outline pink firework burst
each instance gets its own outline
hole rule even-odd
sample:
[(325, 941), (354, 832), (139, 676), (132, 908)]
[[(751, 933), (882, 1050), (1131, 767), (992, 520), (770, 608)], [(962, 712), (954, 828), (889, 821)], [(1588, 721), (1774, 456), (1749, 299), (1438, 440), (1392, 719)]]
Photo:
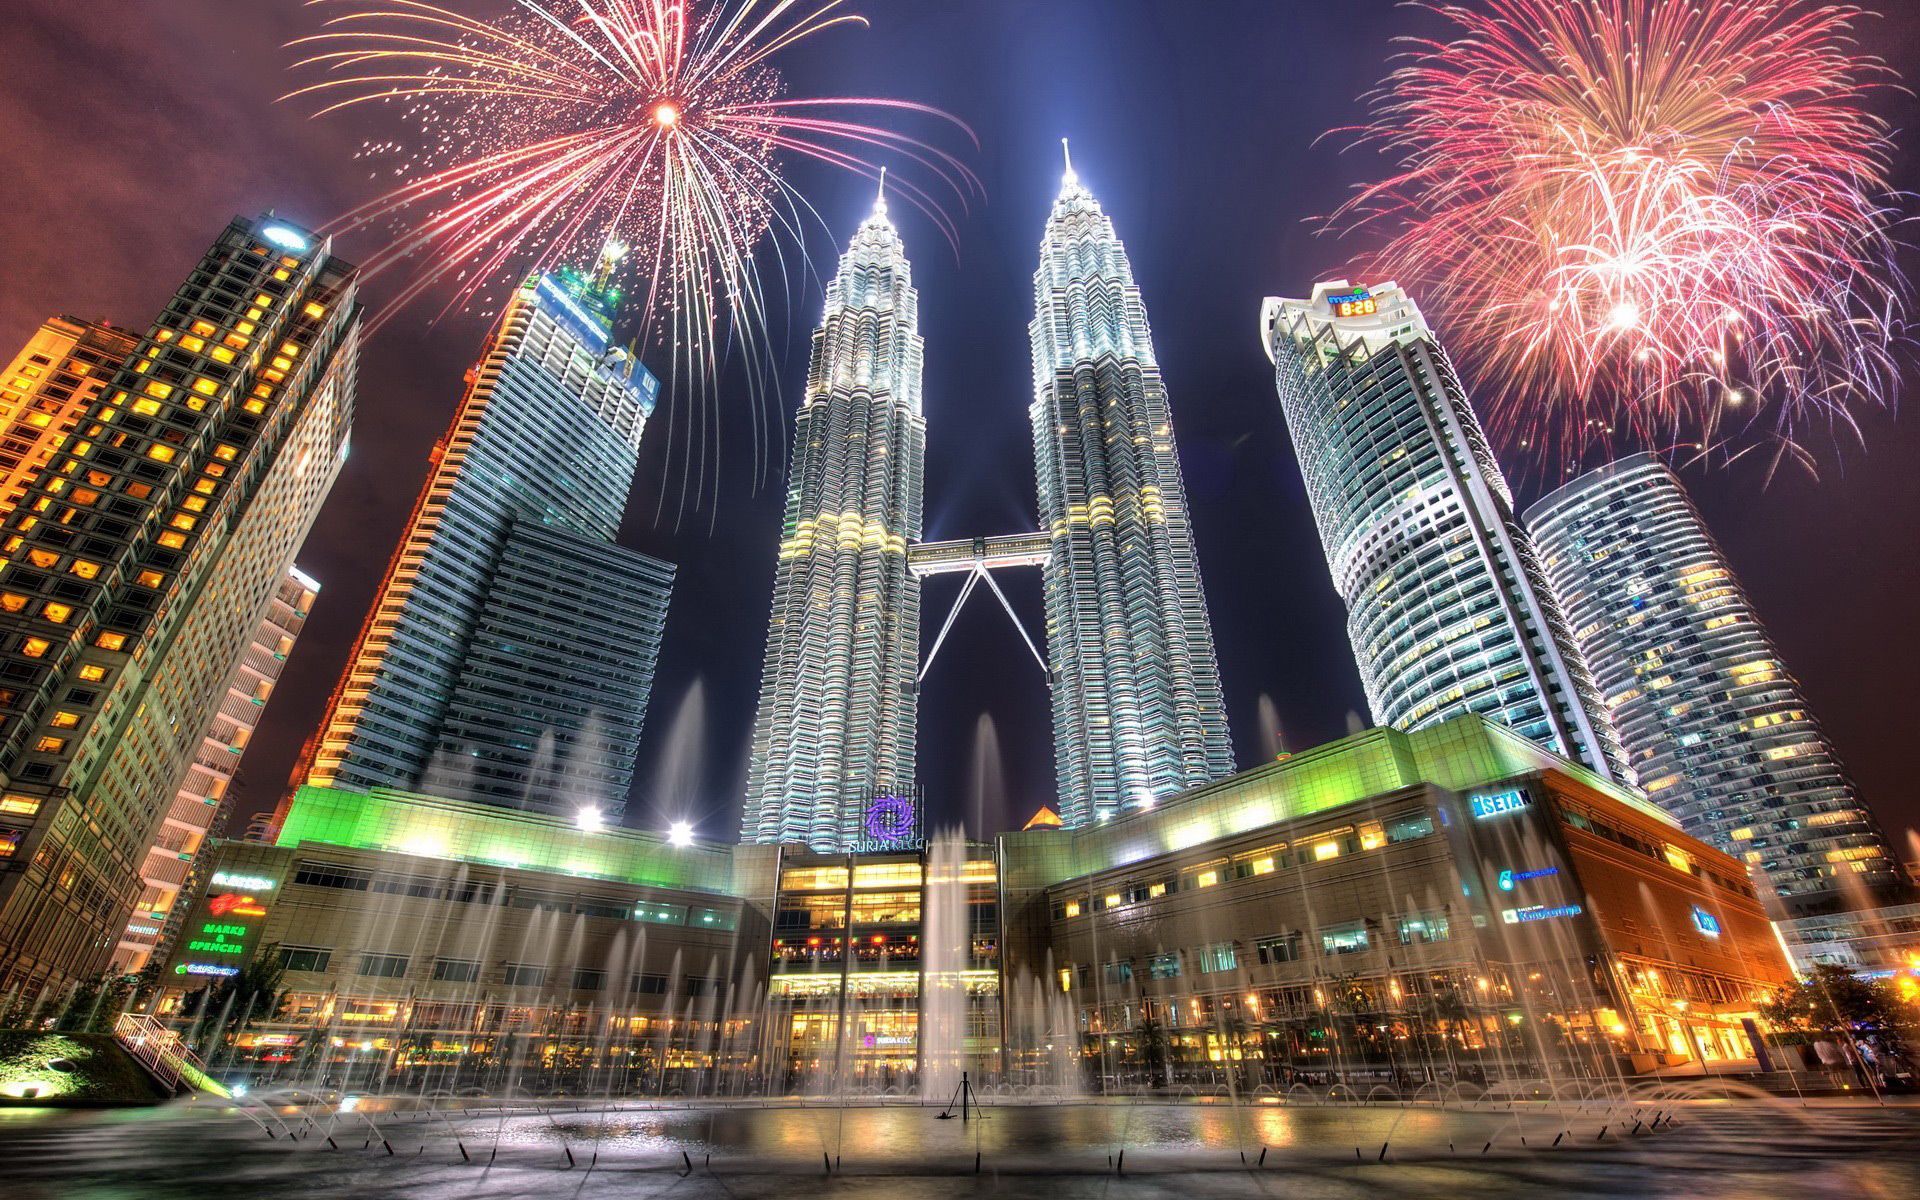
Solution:
[(1761, 446), (1812, 463), (1801, 442), (1808, 429), (1851, 430), (1861, 406), (1890, 403), (1907, 290), (1895, 264), (1886, 125), (1863, 105), (1870, 89), (1889, 83), (1887, 69), (1858, 50), (1854, 5), (1792, 0), (1488, 0), (1426, 5), (1458, 28), (1451, 41), (1420, 41), (1373, 96), (1373, 120), (1358, 133), (1398, 162), (1395, 174), (1364, 189), (1333, 218), (1346, 229), (1378, 222), (1392, 237), (1367, 265), (1425, 290), (1478, 383), (1488, 423), (1550, 474), (1573, 468), (1589, 453), (1626, 443), (1724, 459)]

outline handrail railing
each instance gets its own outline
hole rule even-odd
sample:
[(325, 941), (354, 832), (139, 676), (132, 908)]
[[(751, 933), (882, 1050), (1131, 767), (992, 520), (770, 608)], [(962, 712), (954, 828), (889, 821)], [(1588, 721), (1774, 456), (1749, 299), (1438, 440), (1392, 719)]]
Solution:
[(167, 1091), (178, 1091), (183, 1081), (188, 1087), (224, 1096), (229, 1095), (228, 1090), (206, 1075), (204, 1064), (184, 1043), (177, 1032), (150, 1014), (126, 1012), (119, 1015), (114, 1032), (117, 1040)]

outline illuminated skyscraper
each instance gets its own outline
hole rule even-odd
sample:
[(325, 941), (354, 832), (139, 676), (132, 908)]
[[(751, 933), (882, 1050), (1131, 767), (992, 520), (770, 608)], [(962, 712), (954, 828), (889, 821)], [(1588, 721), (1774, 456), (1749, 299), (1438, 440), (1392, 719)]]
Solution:
[(1041, 528), (1053, 541), (1043, 572), (1060, 816), (1069, 828), (1106, 818), (1233, 772), (1228, 727), (1169, 410), (1141, 296), (1115, 228), (1069, 165), (1041, 242), (1030, 333), (1034, 389), (1032, 419)]
[(339, 469), (350, 430), (360, 324), (353, 269), (333, 258), (328, 243), (282, 221), (266, 217), (231, 222), (104, 388), (91, 397), (72, 434), (27, 481), (20, 503), (6, 514), (0, 576), (0, 994), (58, 986), (104, 969), (141, 892), (141, 863), (194, 758), (230, 680)]
[(1896, 860), (1690, 498), (1674, 473), (1653, 455), (1638, 454), (1583, 475), (1531, 506), (1525, 514), (1554, 589), (1601, 690), (1642, 787), (1692, 834), (1747, 862), (1764, 880), (1782, 915), (1800, 917), (1906, 898)]
[(920, 585), (907, 569), (907, 547), (921, 535), (925, 425), (921, 409), (922, 345), (910, 268), (882, 197), (854, 236), (827, 291), (824, 318), (814, 334), (806, 395), (798, 411), (741, 840), (802, 843), (822, 851), (848, 850), (861, 838), (865, 803), (885, 793), (906, 792), (914, 783)]
[(566, 815), (591, 806), (614, 820), (624, 807), (659, 646), (673, 567), (614, 544), (634, 477), (641, 436), (658, 394), (658, 381), (611, 337), (615, 295), (598, 282), (564, 270), (530, 277), (513, 295), (493, 330), (447, 433), (436, 448), (429, 475), (309, 754), (308, 783), (356, 789), (384, 786)]
[(1616, 738), (1513, 508), (1509, 490), (1450, 362), (1412, 300), (1395, 284), (1359, 289), (1342, 280), (1317, 284), (1309, 300), (1268, 298), (1262, 310), (1262, 333), (1334, 585), (1347, 606), (1350, 639), (1375, 722), (1411, 731), (1465, 712), (1476, 712), (1612, 779), (1626, 778)]
[(43, 324), (0, 377), (0, 512), (15, 506), (33, 477), (65, 442), (91, 403), (124, 360), (135, 352), (138, 340), (130, 333), (104, 324), (80, 321), (70, 317), (54, 317)]
[(158, 948), (167, 944), (178, 928), (185, 907), (175, 904), (182, 894), (194, 891), (190, 877), (201, 845), (210, 830), (227, 816), (231, 789), (244, 754), (319, 590), (319, 584), (295, 567), (290, 566), (235, 669), (222, 702), (214, 712), (188, 772), (166, 812), (140, 867), (143, 890), (113, 955), (113, 969), (126, 973), (138, 972)]

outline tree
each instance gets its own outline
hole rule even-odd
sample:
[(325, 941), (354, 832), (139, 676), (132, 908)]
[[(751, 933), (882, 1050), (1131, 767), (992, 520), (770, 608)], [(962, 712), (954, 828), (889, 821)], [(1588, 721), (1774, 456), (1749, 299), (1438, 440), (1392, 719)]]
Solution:
[(1845, 966), (1818, 963), (1811, 974), (1780, 987), (1758, 1007), (1761, 1015), (1776, 1029), (1827, 1040), (1851, 1040), (1871, 1043), (1879, 1053), (1892, 1058), (1906, 1059), (1905, 1037), (1914, 1031), (1917, 1016), (1888, 982), (1861, 978)]
[(224, 978), (184, 997), (180, 1015), (218, 1021), (230, 1032), (237, 1032), (258, 1019), (271, 1019), (278, 1016), (285, 1003), (285, 994), (281, 986), (284, 973), (278, 942), (260, 947), (238, 974)]
[(1154, 1015), (1151, 1004), (1142, 1003), (1140, 1007), (1141, 1014), (1134, 1031), (1139, 1043), (1140, 1053), (1148, 1075), (1148, 1087), (1153, 1088), (1165, 1087), (1167, 1083), (1168, 1049), (1168, 1040), (1164, 1026)]

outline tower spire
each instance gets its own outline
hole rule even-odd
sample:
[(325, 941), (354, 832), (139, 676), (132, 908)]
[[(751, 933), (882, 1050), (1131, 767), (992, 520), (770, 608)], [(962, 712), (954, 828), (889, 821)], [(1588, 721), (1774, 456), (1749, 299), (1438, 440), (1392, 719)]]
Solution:
[(1079, 182), (1071, 161), (1070, 145), (1067, 137), (1061, 137), (1061, 143), (1063, 151), (1064, 165), (1063, 183), (1070, 185)]
[(886, 167), (882, 166), (879, 171), (877, 192), (874, 207), (874, 215), (883, 216), (887, 214), (888, 208), (885, 194), (886, 172)]

